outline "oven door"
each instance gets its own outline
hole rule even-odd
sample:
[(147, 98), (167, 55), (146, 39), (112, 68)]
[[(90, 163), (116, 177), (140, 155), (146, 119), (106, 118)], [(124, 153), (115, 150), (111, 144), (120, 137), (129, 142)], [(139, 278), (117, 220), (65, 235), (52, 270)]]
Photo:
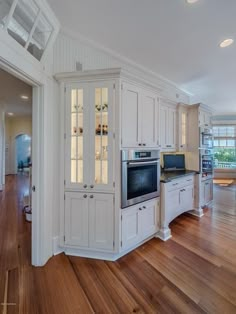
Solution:
[(121, 206), (122, 208), (133, 205), (140, 202), (156, 197), (160, 195), (160, 169), (159, 158), (158, 160), (142, 161), (128, 161), (122, 162), (122, 202)]

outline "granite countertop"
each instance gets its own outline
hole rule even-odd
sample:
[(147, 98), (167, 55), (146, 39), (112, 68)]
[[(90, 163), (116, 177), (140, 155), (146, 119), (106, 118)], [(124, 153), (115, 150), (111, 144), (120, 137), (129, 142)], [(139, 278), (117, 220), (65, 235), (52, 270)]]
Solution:
[(170, 180), (181, 178), (183, 176), (194, 174), (196, 174), (199, 172), (192, 170), (180, 170), (178, 171), (162, 171), (161, 173), (160, 182), (165, 183), (172, 181)]

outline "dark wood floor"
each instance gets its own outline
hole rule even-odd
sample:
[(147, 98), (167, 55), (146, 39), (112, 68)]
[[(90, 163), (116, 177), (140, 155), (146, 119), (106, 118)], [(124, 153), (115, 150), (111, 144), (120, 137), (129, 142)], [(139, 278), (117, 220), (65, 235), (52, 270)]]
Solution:
[(45, 267), (35, 268), (30, 265), (30, 232), (31, 224), (26, 222), (22, 213), (22, 197), (27, 185), (27, 176), (20, 176), (7, 176), (6, 188), (0, 195), (0, 298), (1, 304), (0, 313), (42, 314), (110, 313), (236, 313), (236, 204), (234, 187), (230, 189), (215, 187), (215, 202), (212, 209), (205, 209), (205, 215), (200, 220), (187, 214), (180, 216), (171, 225), (173, 237), (165, 243), (155, 238), (114, 263), (75, 257), (68, 257), (63, 254), (51, 258)]

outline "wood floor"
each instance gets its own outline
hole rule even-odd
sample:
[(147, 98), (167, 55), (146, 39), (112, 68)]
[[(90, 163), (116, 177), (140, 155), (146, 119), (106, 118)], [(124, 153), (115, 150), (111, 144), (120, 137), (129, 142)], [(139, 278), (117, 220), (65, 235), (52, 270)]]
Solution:
[(30, 265), (30, 232), (31, 224), (25, 221), (22, 212), (22, 198), (27, 186), (27, 176), (20, 176), (7, 176), (6, 188), (0, 195), (0, 313), (44, 314), (111, 313), (236, 313), (236, 212), (235, 187), (229, 189), (216, 187), (214, 207), (205, 210), (205, 214), (200, 220), (187, 214), (182, 215), (171, 224), (172, 238), (165, 243), (155, 238), (114, 263), (75, 257), (68, 257), (63, 254), (51, 258), (45, 267), (35, 268)]

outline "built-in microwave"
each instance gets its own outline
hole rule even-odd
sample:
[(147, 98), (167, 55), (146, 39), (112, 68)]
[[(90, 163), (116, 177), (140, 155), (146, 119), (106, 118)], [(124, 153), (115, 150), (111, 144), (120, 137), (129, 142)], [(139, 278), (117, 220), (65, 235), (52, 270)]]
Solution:
[(200, 139), (199, 148), (209, 148), (209, 149), (213, 148), (213, 133), (211, 128), (207, 127), (200, 127), (199, 129), (200, 135)]
[(145, 201), (149, 199), (154, 198), (160, 195), (160, 150), (122, 150), (121, 153), (121, 195), (121, 208), (123, 208)]

